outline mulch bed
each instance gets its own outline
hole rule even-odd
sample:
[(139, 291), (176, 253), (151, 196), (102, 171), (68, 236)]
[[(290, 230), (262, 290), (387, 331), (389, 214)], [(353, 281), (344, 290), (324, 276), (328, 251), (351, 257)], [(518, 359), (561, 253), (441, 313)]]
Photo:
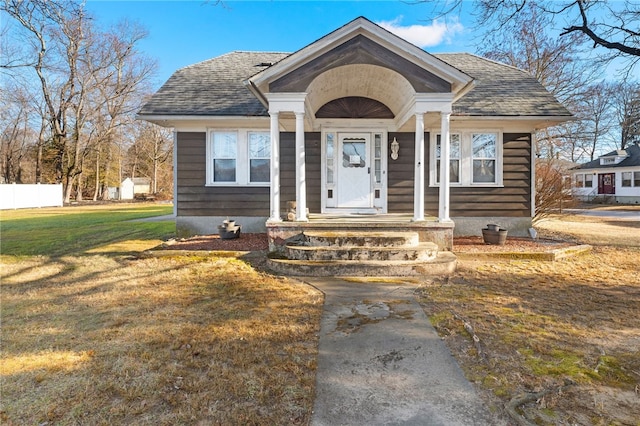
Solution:
[[(265, 233), (243, 233), (236, 239), (222, 239), (217, 235), (196, 236), (189, 238), (169, 241), (163, 245), (163, 249), (178, 250), (231, 251), (255, 251), (268, 250), (268, 241)], [(504, 245), (490, 245), (483, 242), (482, 237), (455, 237), (454, 242), (454, 252), (464, 253), (509, 252), (542, 252), (571, 246), (571, 243), (546, 239), (534, 240), (527, 238), (508, 237)]]
[(546, 239), (541, 239), (533, 240), (529, 238), (508, 237), (504, 245), (493, 245), (484, 243), (482, 237), (454, 237), (453, 251), (461, 253), (477, 253), (524, 252), (544, 252), (556, 249), (565, 248), (574, 245), (568, 242)]

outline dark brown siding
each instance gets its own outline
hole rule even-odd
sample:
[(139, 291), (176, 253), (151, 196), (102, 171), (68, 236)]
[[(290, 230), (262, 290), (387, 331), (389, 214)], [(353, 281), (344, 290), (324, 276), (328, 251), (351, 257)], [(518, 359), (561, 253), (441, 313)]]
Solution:
[(530, 133), (518, 134), (504, 133), (503, 138), (503, 188), (451, 188), (451, 216), (474, 217), (493, 216), (516, 217), (531, 217), (531, 137)]
[[(307, 206), (311, 213), (319, 213), (321, 209), (321, 135), (318, 131), (313, 133), (305, 133), (305, 146)], [(281, 173), (280, 177), (281, 197), (281, 212), (286, 215), (287, 201), (293, 201), (296, 199), (295, 176), (296, 167), (295, 160), (295, 133), (290, 132), (280, 134), (281, 158)]]
[(177, 216), (269, 216), (269, 187), (206, 187), (206, 132), (179, 132), (177, 139), (178, 146), (177, 171), (177, 182), (178, 186), (177, 199)]
[[(269, 187), (206, 187), (206, 134), (202, 132), (179, 132), (177, 140), (178, 146), (177, 169), (177, 208), (179, 216), (268, 216), (270, 201)], [(504, 134), (503, 157), (503, 188), (481, 188), (475, 187), (451, 188), (451, 216), (481, 217), (492, 216), (530, 217), (531, 207), (531, 134)], [(389, 133), (389, 142), (395, 137), (401, 146), (398, 160), (388, 159), (388, 211), (392, 213), (413, 213), (414, 153), (414, 133)], [(321, 212), (321, 133), (305, 133), (306, 149), (307, 205), (311, 213)], [(295, 133), (282, 133), (280, 137), (281, 153), (281, 212), (286, 215), (286, 202), (295, 200)], [(427, 185), (425, 191), (425, 212), (430, 215), (438, 216), (438, 188)], [(428, 182), (428, 170), (430, 150), (427, 144), (425, 151), (425, 178)], [(429, 134), (425, 133), (425, 141), (429, 141)]]
[[(398, 160), (391, 159), (389, 151), (388, 166), (388, 212), (393, 213), (406, 213), (413, 212), (414, 194), (414, 183), (415, 133), (388, 133), (389, 144), (395, 137), (400, 146)], [(428, 134), (425, 134), (425, 140), (428, 140)]]
[[(177, 167), (177, 216), (270, 216), (270, 191), (268, 187), (239, 186), (227, 187), (206, 187), (206, 132), (179, 132), (177, 139), (178, 148)], [(311, 212), (320, 212), (320, 161), (321, 157), (320, 144), (320, 133), (306, 133), (306, 147), (307, 204)], [(281, 212), (286, 215), (286, 201), (295, 200), (295, 133), (282, 133), (280, 137), (281, 155)]]
[[(450, 216), (480, 217), (490, 216), (531, 217), (531, 134), (503, 134), (503, 188), (488, 187), (452, 187), (450, 191), (451, 209)], [(400, 145), (400, 154), (398, 160), (388, 159), (388, 211), (392, 213), (402, 212), (407, 213), (413, 212), (414, 155), (415, 133), (389, 133), (389, 142), (395, 137)], [(426, 181), (425, 196), (425, 214), (438, 216), (439, 189), (428, 185), (429, 180), (430, 148), (427, 143), (425, 150), (425, 177)], [(425, 141), (430, 141), (428, 132), (425, 136)]]

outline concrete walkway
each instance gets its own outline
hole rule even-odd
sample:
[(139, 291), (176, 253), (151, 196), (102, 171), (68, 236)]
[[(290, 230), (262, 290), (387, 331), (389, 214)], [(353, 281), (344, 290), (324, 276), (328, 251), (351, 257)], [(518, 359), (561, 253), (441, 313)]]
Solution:
[(363, 283), (329, 278), (305, 278), (304, 281), (316, 287), (326, 295), (321, 327), (317, 376), (316, 398), (311, 425), (330, 425), (501, 425), (505, 423), (492, 417), (436, 332), (413, 296), (418, 284)]

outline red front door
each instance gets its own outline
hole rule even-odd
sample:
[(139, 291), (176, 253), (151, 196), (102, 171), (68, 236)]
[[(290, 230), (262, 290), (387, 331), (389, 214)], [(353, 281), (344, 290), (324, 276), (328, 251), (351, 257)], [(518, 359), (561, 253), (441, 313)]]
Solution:
[(615, 194), (615, 173), (609, 173), (605, 174), (598, 174), (598, 194)]

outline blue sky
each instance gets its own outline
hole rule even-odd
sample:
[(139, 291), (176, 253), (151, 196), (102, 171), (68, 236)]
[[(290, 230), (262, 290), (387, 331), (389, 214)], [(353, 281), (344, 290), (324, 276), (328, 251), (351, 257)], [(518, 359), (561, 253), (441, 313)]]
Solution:
[(125, 18), (140, 23), (149, 31), (149, 37), (139, 45), (142, 51), (159, 62), (159, 70), (155, 87), (159, 87), (175, 70), (234, 50), (292, 52), (302, 48), (359, 16), (364, 16), (430, 52), (474, 52), (473, 37), (470, 31), (470, 15), (434, 21), (430, 6), (423, 4), (412, 4), (398, 0), (360, 1), (285, 1), (278, 0), (264, 1), (226, 1), (221, 5), (212, 0), (146, 1), (88, 0), (87, 9), (94, 14), (100, 24), (108, 25)]

